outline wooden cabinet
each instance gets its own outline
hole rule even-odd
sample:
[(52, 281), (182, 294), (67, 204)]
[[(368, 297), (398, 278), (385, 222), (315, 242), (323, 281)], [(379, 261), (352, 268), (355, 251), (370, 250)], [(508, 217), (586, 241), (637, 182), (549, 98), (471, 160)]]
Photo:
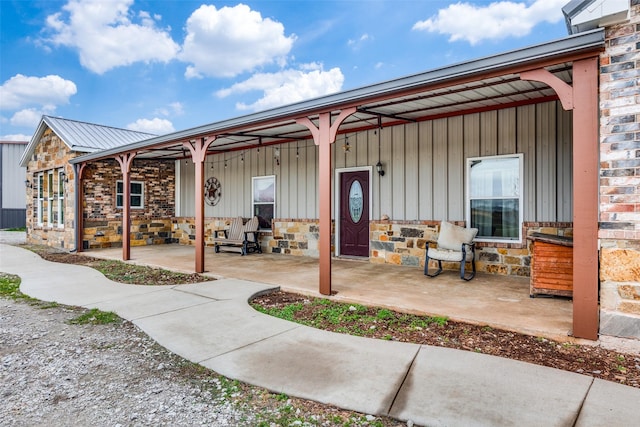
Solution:
[(572, 297), (573, 291), (573, 239), (568, 237), (558, 236), (539, 233), (534, 233), (527, 238), (532, 241), (531, 271), (530, 278), (530, 296), (533, 297), (540, 294)]

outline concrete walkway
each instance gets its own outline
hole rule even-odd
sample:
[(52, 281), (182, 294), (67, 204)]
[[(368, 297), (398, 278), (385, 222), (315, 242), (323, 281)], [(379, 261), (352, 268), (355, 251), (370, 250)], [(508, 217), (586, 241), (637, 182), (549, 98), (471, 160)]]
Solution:
[(252, 296), (273, 289), (269, 285), (230, 278), (204, 283), (166, 287), (147, 287), (114, 283), (89, 267), (47, 262), (32, 252), (0, 243), (0, 271), (19, 275), (22, 280), (21, 291), (37, 299), (113, 311), (136, 324), (160, 344), (179, 355), (228, 377), (266, 388), (275, 392), (309, 399), (368, 414), (385, 415), (429, 426), (625, 426), (640, 425), (640, 390), (586, 376), (492, 356), (443, 348), (361, 338), (321, 331), (267, 316), (255, 311), (246, 303)]

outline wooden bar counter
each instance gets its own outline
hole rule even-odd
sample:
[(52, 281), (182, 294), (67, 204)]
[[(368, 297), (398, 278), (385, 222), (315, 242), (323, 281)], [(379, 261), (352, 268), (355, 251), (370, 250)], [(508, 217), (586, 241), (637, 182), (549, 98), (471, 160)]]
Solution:
[(532, 243), (531, 271), (530, 280), (530, 297), (534, 297), (541, 294), (568, 297), (572, 297), (573, 291), (573, 239), (568, 237), (538, 233), (534, 233), (527, 237)]

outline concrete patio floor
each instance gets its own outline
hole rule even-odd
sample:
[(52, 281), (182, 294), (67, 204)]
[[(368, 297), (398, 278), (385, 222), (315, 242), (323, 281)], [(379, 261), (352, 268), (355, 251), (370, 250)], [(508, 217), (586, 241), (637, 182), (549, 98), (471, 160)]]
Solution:
[[(446, 316), (451, 319), (489, 326), (564, 341), (579, 341), (569, 336), (572, 326), (572, 301), (561, 298), (529, 298), (529, 278), (500, 276), (480, 273), (470, 282), (461, 281), (456, 272), (448, 271), (436, 278), (427, 278), (420, 267), (395, 266), (374, 264), (367, 261), (332, 259), (332, 299), (390, 308), (411, 313)], [(318, 260), (306, 257), (266, 254), (251, 254), (243, 257), (236, 253), (214, 253), (213, 248), (206, 248), (205, 257), (206, 275), (218, 278), (234, 278), (280, 286), (282, 290), (320, 297), (318, 290)], [(192, 273), (195, 266), (195, 247), (173, 244), (152, 246), (132, 247), (130, 262)], [(122, 248), (112, 248), (82, 252), (88, 256), (110, 259), (122, 260)]]

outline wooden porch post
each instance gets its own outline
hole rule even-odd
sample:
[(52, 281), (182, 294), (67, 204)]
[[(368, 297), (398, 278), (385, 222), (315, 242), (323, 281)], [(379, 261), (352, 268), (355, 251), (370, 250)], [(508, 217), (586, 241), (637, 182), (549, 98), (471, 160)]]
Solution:
[(564, 109), (573, 111), (573, 290), (573, 336), (597, 341), (599, 326), (598, 293), (598, 221), (599, 203), (598, 199), (599, 187), (598, 155), (599, 151), (598, 126), (598, 58), (594, 57), (573, 62), (573, 88), (543, 68), (521, 73), (521, 79), (541, 81), (549, 84), (559, 96)]
[(331, 145), (335, 140), (338, 128), (347, 117), (357, 111), (354, 106), (341, 111), (340, 115), (336, 119), (332, 125), (331, 120), (331, 112), (320, 113), (318, 127), (306, 117), (295, 120), (298, 124), (306, 126), (311, 131), (315, 145), (319, 146), (319, 250), (320, 254), (319, 267), (319, 292), (324, 295), (331, 295), (331, 214), (332, 210), (331, 195)]
[(130, 173), (132, 162), (136, 155), (135, 153), (126, 153), (117, 156), (116, 159), (120, 165), (123, 177), (123, 202), (122, 225), (122, 237), (123, 259), (125, 261), (130, 260), (130, 221), (131, 223), (130, 214)]
[(75, 180), (75, 186), (74, 190), (75, 196), (75, 203), (76, 245), (76, 252), (81, 252), (85, 249), (83, 248), (84, 226), (84, 204), (83, 181), (83, 174), (86, 164), (85, 162), (80, 164), (74, 164)]
[(574, 99), (573, 122), (573, 223), (574, 231), (573, 264), (573, 333), (575, 337), (597, 340), (599, 328), (598, 289), (598, 258), (599, 168), (598, 105), (598, 58), (591, 58), (573, 62), (573, 93)]
[(195, 166), (195, 233), (196, 237), (195, 242), (196, 251), (195, 268), (195, 273), (203, 273), (205, 264), (204, 247), (204, 163), (209, 145), (214, 141), (216, 136), (208, 138), (201, 138), (199, 141), (193, 140), (182, 144), (189, 149)]

